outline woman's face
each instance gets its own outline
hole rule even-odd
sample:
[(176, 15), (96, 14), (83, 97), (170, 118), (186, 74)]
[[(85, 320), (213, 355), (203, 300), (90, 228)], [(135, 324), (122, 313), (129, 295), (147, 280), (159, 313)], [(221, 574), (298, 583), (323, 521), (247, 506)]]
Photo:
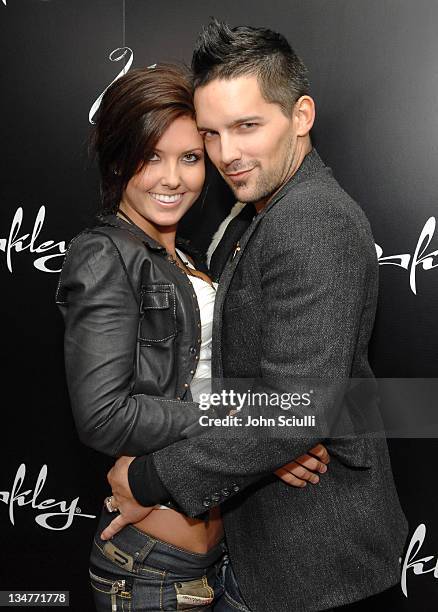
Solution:
[(202, 189), (205, 177), (204, 150), (202, 137), (199, 135), (195, 121), (191, 117), (183, 116), (178, 118), (171, 124), (157, 143), (154, 153), (143, 169), (131, 178), (123, 194), (120, 206), (136, 223), (148, 231), (148, 223), (160, 227), (167, 227), (176, 225), (198, 197)]

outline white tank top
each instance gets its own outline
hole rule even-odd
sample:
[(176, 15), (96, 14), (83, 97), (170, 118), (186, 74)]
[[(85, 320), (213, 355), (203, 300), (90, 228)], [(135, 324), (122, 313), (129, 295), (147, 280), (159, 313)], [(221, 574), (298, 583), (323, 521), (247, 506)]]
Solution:
[[(200, 393), (211, 393), (211, 357), (212, 335), (213, 313), (217, 287), (217, 283), (213, 283), (213, 286), (203, 279), (197, 276), (187, 275), (193, 286), (197, 299), (199, 307), (201, 327), (201, 341), (199, 359), (196, 370), (190, 385), (190, 390), (194, 401), (199, 403)], [(178, 249), (176, 251), (186, 266), (192, 269), (196, 268), (188, 261), (187, 256)], [(157, 509), (171, 509), (166, 506), (159, 505)]]
[[(193, 286), (197, 299), (200, 313), (201, 331), (201, 342), (199, 359), (192, 383), (200, 379), (211, 379), (211, 356), (213, 316), (216, 293), (217, 283), (213, 283), (213, 286), (202, 278), (195, 276), (187, 275)], [(178, 249), (175, 249), (188, 268), (195, 269), (193, 265), (188, 261), (186, 256)], [(193, 397), (192, 385), (191, 387)]]

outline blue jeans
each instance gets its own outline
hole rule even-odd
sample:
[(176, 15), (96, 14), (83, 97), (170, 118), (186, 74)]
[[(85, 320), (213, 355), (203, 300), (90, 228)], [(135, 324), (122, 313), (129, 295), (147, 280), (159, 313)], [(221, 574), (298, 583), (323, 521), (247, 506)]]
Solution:
[(214, 612), (250, 612), (250, 610), (245, 603), (240, 593), (236, 578), (234, 574), (230, 560), (226, 553), (223, 558), (222, 562), (216, 583), (216, 587), (218, 594), (213, 606)]
[[(159, 612), (163, 611), (222, 612), (251, 612), (243, 600), (223, 541), (205, 554), (193, 553), (152, 537), (129, 525), (108, 541), (100, 540), (100, 534), (115, 516), (103, 508), (90, 555), (90, 580), (97, 612)], [(336, 609), (368, 610), (373, 602), (386, 601), (385, 597), (389, 597), (387, 609), (391, 608), (391, 602), (396, 601), (395, 596), (399, 597), (399, 587), (394, 587), (385, 592), (353, 604)]]
[(169, 610), (189, 610), (196, 612), (213, 611), (215, 602), (221, 599), (224, 594), (224, 586), (222, 577), (224, 556), (226, 549), (225, 544), (221, 542), (205, 554), (192, 553), (152, 537), (131, 526), (125, 527), (109, 541), (102, 541), (99, 535), (115, 516), (103, 508), (90, 556), (90, 579), (96, 610), (100, 612), (159, 612)]

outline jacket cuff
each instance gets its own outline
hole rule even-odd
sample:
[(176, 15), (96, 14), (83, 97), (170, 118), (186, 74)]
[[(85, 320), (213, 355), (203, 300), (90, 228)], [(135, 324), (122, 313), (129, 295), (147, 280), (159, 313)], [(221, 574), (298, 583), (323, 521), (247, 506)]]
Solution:
[(170, 508), (177, 509), (177, 505), (173, 502), (169, 493), (159, 477), (152, 459), (152, 455), (143, 455), (135, 458), (130, 464), (128, 468), (128, 480), (131, 491), (137, 502), (144, 507), (148, 507), (156, 505), (165, 505)]

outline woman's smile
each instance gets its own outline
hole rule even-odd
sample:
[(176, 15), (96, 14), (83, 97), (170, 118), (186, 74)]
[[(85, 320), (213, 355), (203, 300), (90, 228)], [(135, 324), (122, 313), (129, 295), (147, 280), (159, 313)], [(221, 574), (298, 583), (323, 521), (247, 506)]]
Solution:
[(162, 194), (158, 193), (148, 192), (148, 195), (155, 201), (166, 208), (170, 208), (178, 206), (182, 202), (185, 192), (174, 194)]

